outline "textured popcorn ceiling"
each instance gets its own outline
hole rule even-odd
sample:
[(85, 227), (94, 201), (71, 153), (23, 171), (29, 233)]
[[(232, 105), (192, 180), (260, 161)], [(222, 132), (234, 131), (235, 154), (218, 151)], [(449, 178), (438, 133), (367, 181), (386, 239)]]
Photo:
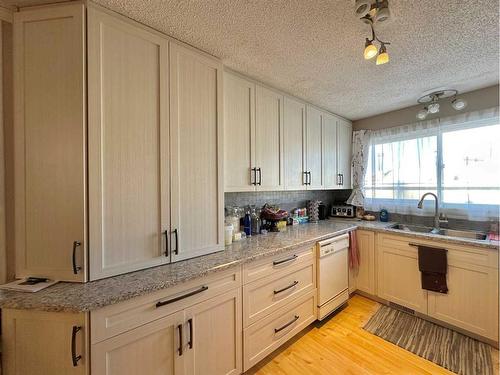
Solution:
[[(389, 0), (393, 19), (377, 29), (380, 37), (392, 42), (388, 49), (391, 60), (389, 64), (377, 67), (374, 62), (363, 60), (364, 37), (370, 36), (369, 27), (361, 23), (353, 14), (353, 0), (226, 0), (197, 0), (185, 1), (163, 0), (97, 0), (98, 3), (175, 37), (222, 59), (226, 66), (351, 119), (358, 119), (416, 104), (416, 100), (422, 92), (443, 86), (455, 88), (463, 92), (497, 84), (499, 79), (499, 57), (498, 0)], [(28, 0), (3, 0), (8, 5), (28, 5), (48, 1)]]

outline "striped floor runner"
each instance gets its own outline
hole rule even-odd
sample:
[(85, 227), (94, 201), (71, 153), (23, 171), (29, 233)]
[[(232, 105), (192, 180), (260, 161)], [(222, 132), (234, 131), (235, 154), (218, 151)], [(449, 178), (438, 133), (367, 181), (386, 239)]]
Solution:
[(449, 329), (437, 325), (399, 310), (383, 305), (370, 319), (363, 328), (369, 332), (413, 353), (458, 374), (465, 375), (493, 375), (493, 366), (490, 346)]

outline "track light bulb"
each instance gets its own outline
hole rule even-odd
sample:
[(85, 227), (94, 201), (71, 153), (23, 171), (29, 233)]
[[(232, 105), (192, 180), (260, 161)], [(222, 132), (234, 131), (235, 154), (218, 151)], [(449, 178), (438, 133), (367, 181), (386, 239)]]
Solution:
[(417, 116), (416, 114), (417, 119), (421, 120), (425, 120), (428, 114), (428, 110), (424, 108), (425, 109), (420, 110), (417, 114)]
[(461, 98), (456, 98), (451, 102), (452, 106), (454, 109), (459, 111), (464, 109), (467, 105), (467, 101)]
[(389, 56), (386, 49), (385, 44), (382, 43), (382, 44), (379, 51), (379, 55), (377, 56), (376, 65), (381, 65), (389, 62)]
[(377, 50), (376, 46), (373, 45), (371, 41), (367, 38), (365, 44), (364, 54), (364, 58), (367, 60), (371, 59), (377, 55)]

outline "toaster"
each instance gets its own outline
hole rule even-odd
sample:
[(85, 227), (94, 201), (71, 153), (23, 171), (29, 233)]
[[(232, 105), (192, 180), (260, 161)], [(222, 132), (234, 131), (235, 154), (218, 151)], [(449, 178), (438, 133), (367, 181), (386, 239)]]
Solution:
[(331, 217), (341, 217), (354, 218), (355, 216), (355, 207), (351, 205), (333, 205), (331, 209)]

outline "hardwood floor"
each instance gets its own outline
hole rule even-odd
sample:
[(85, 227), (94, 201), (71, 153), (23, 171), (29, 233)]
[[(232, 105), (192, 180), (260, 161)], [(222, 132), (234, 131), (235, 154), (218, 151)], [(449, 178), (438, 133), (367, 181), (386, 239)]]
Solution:
[[(287, 344), (266, 358), (245, 374), (256, 375), (320, 375), (349, 374), (356, 375), (379, 374), (428, 374), (437, 375), (453, 373), (435, 364), (367, 332), (361, 328), (364, 324), (378, 308), (378, 303), (355, 294), (347, 307), (322, 325), (311, 326)], [(496, 365), (494, 374), (498, 374), (498, 351), (494, 350), (493, 357)]]

